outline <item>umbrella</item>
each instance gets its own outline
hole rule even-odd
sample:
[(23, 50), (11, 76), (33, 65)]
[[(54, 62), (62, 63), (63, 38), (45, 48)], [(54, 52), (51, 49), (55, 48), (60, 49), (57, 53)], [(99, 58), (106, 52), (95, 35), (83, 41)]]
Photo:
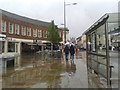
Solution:
[(68, 42), (63, 45), (70, 45), (70, 43)]
[(71, 45), (75, 46), (74, 45), (73, 43), (70, 43), (70, 47)]
[(70, 42), (68, 42), (63, 45), (71, 45), (69, 46), (73, 45), (74, 47), (74, 44)]

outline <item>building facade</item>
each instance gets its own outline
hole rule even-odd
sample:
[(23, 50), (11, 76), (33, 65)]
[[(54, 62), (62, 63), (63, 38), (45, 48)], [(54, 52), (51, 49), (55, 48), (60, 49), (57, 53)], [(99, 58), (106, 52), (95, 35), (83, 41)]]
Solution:
[(84, 33), (83, 35), (77, 38), (77, 43), (80, 48), (80, 49), (84, 49), (85, 51), (86, 47), (86, 35)]
[[(24, 51), (24, 46), (26, 46), (22, 44), (25, 43), (23, 44), (28, 44), (30, 45), (26, 47), (28, 48), (28, 47), (30, 48), (34, 46), (35, 44), (40, 46), (40, 49), (42, 47), (44, 42), (48, 42), (47, 37), (47, 29), (50, 24), (50, 22), (45, 22), (38, 20), (33, 19), (25, 17), (12, 13), (2, 10), (0, 10), (0, 47), (2, 48), (0, 48), (2, 52), (2, 54), (10, 53), (15, 54), (20, 54), (23, 49)], [(59, 34), (63, 41), (63, 35), (64, 37), (63, 33), (64, 34), (62, 29), (58, 29)]]

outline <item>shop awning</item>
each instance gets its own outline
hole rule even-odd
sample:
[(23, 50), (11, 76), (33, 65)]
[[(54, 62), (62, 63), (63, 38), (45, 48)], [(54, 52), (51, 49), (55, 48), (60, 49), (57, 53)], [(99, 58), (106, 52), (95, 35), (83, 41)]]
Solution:
[(26, 44), (32, 46), (46, 46), (46, 44), (36, 43), (24, 42)]
[(6, 37), (6, 35), (2, 34), (0, 34), (0, 37)]

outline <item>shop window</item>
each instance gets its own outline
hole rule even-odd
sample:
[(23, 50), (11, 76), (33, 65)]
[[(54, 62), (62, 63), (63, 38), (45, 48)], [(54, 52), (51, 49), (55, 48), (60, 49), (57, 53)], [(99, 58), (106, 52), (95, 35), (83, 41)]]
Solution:
[(8, 52), (15, 52), (15, 43), (13, 42), (8, 42)]
[(4, 53), (4, 46), (5, 42), (4, 41), (0, 41), (0, 53)]

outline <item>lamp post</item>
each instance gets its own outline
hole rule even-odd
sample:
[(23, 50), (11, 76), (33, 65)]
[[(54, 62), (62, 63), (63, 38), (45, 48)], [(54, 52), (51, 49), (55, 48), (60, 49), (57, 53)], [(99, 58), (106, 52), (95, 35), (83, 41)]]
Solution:
[(64, 43), (66, 43), (66, 7), (65, 4), (66, 6), (65, 0), (64, 1)]
[(64, 1), (64, 43), (66, 43), (66, 6), (71, 5), (76, 5), (78, 3), (74, 3), (66, 4), (65, 0)]

